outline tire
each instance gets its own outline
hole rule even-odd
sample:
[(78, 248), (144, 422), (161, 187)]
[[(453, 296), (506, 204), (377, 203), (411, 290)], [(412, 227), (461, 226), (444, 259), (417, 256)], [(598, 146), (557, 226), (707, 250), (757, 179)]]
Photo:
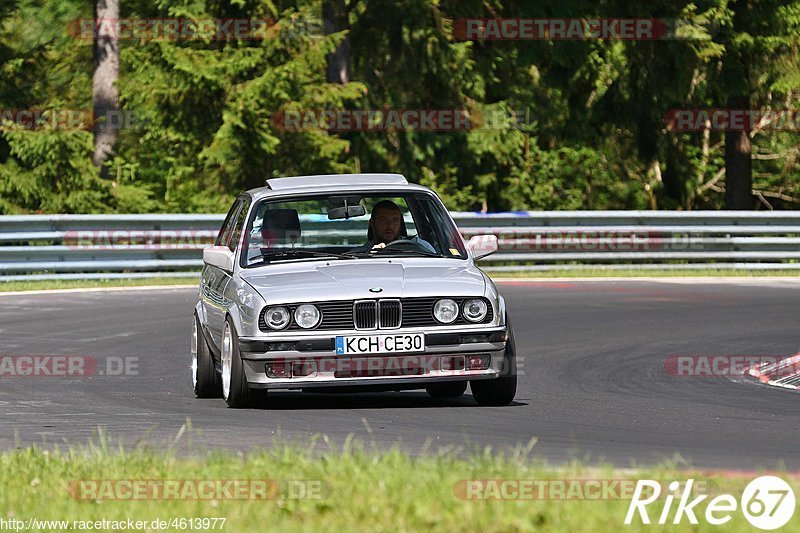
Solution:
[(235, 408), (254, 407), (266, 398), (266, 390), (258, 390), (250, 388), (247, 381), (238, 345), (238, 337), (234, 326), (228, 316), (224, 326), (221, 350), (222, 370), (221, 380), (222, 384), (222, 395), (229, 408)]
[(461, 382), (452, 382), (432, 384), (426, 387), (426, 392), (433, 398), (456, 398), (462, 396), (466, 390), (467, 386), (466, 380)]
[(202, 327), (196, 314), (193, 314), (193, 323), (191, 345), (192, 367), (192, 384), (195, 395), (199, 398), (218, 398), (222, 396), (221, 381), (220, 376), (215, 368), (214, 361), (207, 343), (202, 331)]
[(507, 321), (508, 330), (509, 334), (504, 355), (503, 366), (500, 377), (488, 380), (481, 380), (469, 382), (473, 396), (480, 406), (502, 406), (510, 404), (515, 397), (517, 385), (516, 358), (516, 350), (513, 332), (510, 322)]

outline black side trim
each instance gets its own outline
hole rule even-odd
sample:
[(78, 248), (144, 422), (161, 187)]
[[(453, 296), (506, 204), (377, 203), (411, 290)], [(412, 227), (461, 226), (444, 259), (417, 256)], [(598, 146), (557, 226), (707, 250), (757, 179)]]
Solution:
[(461, 334), (457, 333), (437, 333), (433, 334), (426, 334), (425, 341), (426, 346), (456, 345), (461, 344)]
[(287, 342), (271, 341), (259, 341), (239, 340), (239, 346), (240, 352), (257, 353), (262, 353), (272, 351), (297, 351), (301, 352), (320, 351), (333, 351), (335, 348), (335, 339), (332, 337), (324, 339), (313, 339)]

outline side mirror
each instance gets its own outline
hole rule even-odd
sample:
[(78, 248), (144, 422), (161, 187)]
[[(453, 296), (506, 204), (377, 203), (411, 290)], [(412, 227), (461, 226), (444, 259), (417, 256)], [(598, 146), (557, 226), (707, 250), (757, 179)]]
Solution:
[(494, 235), (489, 234), (485, 235), (476, 235), (470, 238), (467, 244), (467, 248), (476, 260), (489, 256), (498, 250), (498, 238)]
[(234, 253), (226, 246), (211, 246), (203, 250), (203, 259), (204, 263), (210, 266), (215, 266), (228, 273), (232, 273), (234, 261)]

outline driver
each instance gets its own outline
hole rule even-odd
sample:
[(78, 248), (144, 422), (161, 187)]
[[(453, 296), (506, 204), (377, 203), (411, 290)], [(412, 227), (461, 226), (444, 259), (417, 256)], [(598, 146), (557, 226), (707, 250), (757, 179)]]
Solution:
[(353, 251), (367, 251), (377, 248), (385, 248), (387, 244), (399, 239), (412, 241), (428, 252), (437, 253), (432, 245), (418, 236), (408, 237), (405, 233), (405, 226), (400, 208), (393, 202), (389, 200), (384, 200), (377, 203), (373, 208), (369, 223), (368, 242)]

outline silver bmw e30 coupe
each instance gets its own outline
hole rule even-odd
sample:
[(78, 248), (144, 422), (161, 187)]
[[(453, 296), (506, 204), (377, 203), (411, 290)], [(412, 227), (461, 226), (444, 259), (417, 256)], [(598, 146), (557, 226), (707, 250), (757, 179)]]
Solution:
[(307, 391), (424, 389), (434, 398), (451, 398), (463, 395), (469, 382), (474, 399), (481, 405), (507, 405), (515, 398), (517, 380), (514, 339), (504, 302), (490, 278), (477, 267), (475, 261), (498, 250), (494, 235), (475, 236), (466, 244), (437, 194), (394, 174), (351, 174), (268, 179), (267, 186), (242, 193), (233, 204), (213, 246), (204, 250), (199, 302), (195, 306), (191, 347), (193, 387), (197, 397), (223, 397), (230, 408), (264, 403), (268, 389), (301, 389)]

